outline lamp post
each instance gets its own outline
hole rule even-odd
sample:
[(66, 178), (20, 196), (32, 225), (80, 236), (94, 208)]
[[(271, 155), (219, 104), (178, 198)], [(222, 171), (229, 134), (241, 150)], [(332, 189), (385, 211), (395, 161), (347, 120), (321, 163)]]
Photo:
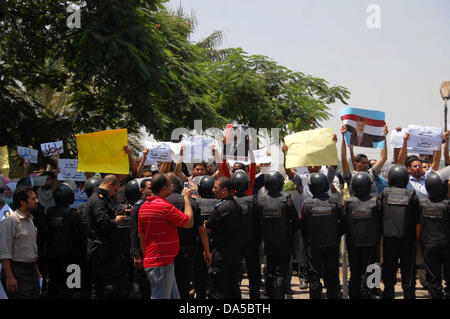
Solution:
[(446, 132), (447, 130), (447, 103), (450, 98), (450, 81), (445, 81), (441, 83), (440, 92), (442, 97), (444, 101), (444, 116), (445, 126), (444, 128)]

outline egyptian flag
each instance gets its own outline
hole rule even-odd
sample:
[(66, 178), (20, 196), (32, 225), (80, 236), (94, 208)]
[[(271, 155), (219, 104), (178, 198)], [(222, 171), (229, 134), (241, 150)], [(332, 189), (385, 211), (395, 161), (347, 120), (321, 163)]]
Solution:
[(238, 161), (247, 161), (248, 159), (249, 140), (248, 137), (250, 133), (249, 126), (238, 124), (228, 124), (225, 131), (224, 150), (224, 158), (226, 159)]
[(344, 108), (339, 111), (339, 114), (343, 122), (347, 127), (347, 132), (344, 136), (346, 143), (349, 145), (374, 148), (384, 148), (385, 140), (384, 130), (385, 122), (385, 112), (355, 108)]

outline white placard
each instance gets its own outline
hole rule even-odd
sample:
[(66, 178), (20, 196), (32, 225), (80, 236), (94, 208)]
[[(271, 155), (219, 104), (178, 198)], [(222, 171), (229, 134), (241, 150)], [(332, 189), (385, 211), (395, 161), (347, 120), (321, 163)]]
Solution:
[(80, 181), (86, 181), (86, 177), (84, 173), (85, 172), (79, 172), (77, 171), (78, 165), (78, 160), (74, 159), (59, 159), (58, 162), (59, 171), (58, 176), (58, 180), (63, 181), (67, 180)]
[(440, 150), (442, 142), (442, 138), (443, 130), (442, 128), (430, 127), (426, 127), (415, 125), (409, 125), (408, 128), (409, 135), (408, 144), (408, 149), (425, 150), (432, 151), (436, 150)]
[(32, 163), (37, 163), (38, 161), (38, 151), (31, 148), (19, 146), (17, 146), (17, 154), (25, 160)]
[(169, 143), (163, 142), (155, 142), (151, 143), (148, 143), (146, 146), (149, 151), (147, 155), (147, 159), (151, 159), (155, 161), (164, 162), (171, 162), (172, 159), (170, 146)]
[(182, 145), (184, 145), (183, 158), (183, 162), (188, 163), (192, 163), (202, 161), (200, 162), (205, 162), (209, 160), (214, 158), (212, 151), (212, 146), (215, 145), (215, 141), (213, 138), (206, 136), (191, 136), (193, 137), (184, 138), (181, 142)]
[(391, 132), (391, 136), (390, 145), (392, 148), (401, 148), (403, 144), (403, 140), (404, 136), (407, 132), (407, 128), (403, 128), (399, 131), (395, 130), (395, 129)]
[(55, 141), (57, 142), (42, 143), (41, 146), (41, 150), (43, 155), (47, 157), (56, 155), (60, 154), (64, 152), (63, 143), (62, 141)]
[(260, 164), (264, 164), (271, 163), (272, 159), (270, 155), (269, 157), (267, 154), (267, 151), (264, 147), (264, 149), (254, 150), (253, 152), (255, 160), (255, 163)]

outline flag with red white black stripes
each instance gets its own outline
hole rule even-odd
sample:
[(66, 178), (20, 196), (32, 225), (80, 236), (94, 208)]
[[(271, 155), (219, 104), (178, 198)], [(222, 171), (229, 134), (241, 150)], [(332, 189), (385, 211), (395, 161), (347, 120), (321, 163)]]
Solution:
[(343, 122), (347, 127), (347, 131), (344, 135), (345, 142), (349, 145), (374, 148), (384, 148), (385, 140), (384, 128), (385, 124), (385, 113), (380, 111), (370, 110), (355, 108), (344, 108), (339, 111), (339, 114)]

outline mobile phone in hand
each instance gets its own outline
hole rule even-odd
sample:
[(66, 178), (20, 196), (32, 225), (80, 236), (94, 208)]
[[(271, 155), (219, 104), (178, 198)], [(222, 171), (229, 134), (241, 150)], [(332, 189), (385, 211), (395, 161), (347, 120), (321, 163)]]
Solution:
[(184, 182), (184, 189), (189, 189), (189, 183), (188, 182)]

